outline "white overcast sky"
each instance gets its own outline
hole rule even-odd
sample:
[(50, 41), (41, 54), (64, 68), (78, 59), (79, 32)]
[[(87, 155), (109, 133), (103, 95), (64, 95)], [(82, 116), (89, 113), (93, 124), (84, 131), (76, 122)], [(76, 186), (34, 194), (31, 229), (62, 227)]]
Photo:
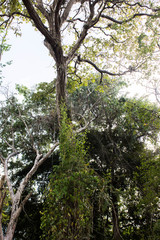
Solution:
[(14, 90), (15, 84), (22, 84), (28, 87), (32, 87), (36, 84), (40, 82), (48, 82), (52, 81), (55, 75), (53, 65), (54, 67), (54, 62), (49, 53), (46, 47), (44, 46), (43, 41), (44, 39), (42, 35), (37, 31), (28, 23), (21, 26), (22, 32), (22, 36), (15, 36), (13, 32), (10, 32), (7, 38), (7, 43), (11, 44), (11, 49), (7, 52), (3, 53), (1, 63), (4, 63), (11, 60), (12, 64), (4, 68), (3, 69), (3, 74), (4, 78), (3, 81), (3, 85), (9, 85), (10, 90)]

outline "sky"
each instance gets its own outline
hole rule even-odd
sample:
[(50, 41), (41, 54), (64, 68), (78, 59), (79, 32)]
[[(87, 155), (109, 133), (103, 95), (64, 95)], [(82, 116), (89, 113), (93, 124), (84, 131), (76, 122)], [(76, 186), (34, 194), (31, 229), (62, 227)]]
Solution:
[(16, 36), (14, 33), (10, 31), (7, 38), (7, 43), (11, 45), (11, 49), (7, 52), (3, 53), (1, 60), (2, 65), (8, 61), (12, 61), (12, 64), (3, 68), (2, 74), (4, 78), (3, 81), (3, 85), (9, 86), (10, 91), (14, 91), (16, 84), (24, 85), (30, 88), (34, 87), (37, 83), (44, 82), (48, 82), (52, 81), (55, 76), (54, 67), (54, 62), (51, 56), (49, 56), (49, 52), (47, 48), (43, 45), (43, 36), (37, 31), (32, 27), (30, 23), (21, 25), (22, 36)]

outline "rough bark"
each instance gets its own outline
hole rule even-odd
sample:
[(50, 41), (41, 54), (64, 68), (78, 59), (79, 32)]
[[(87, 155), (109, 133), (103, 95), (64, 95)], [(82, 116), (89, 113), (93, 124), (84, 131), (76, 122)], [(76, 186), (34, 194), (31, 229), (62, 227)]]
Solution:
[(91, 240), (96, 240), (96, 239), (100, 240), (104, 240), (105, 239), (104, 226), (103, 227), (102, 207), (100, 206), (99, 197), (99, 193), (98, 191), (94, 193), (93, 200), (93, 230)]
[(112, 215), (113, 231), (113, 240), (122, 240), (123, 238), (121, 237), (119, 225), (118, 212), (117, 200), (117, 196), (114, 194), (112, 194)]
[(66, 90), (67, 74), (67, 69), (66, 65), (64, 61), (61, 62), (63, 63), (56, 63), (57, 65), (57, 71), (56, 88), (56, 94), (57, 108), (57, 112), (59, 121), (60, 123), (60, 109), (61, 103), (66, 103)]
[[(112, 165), (111, 171), (112, 185), (113, 189), (111, 193), (112, 209), (112, 216), (113, 232), (113, 240), (123, 240), (123, 239), (120, 233), (119, 221), (118, 212), (118, 201), (117, 197), (118, 197), (115, 191), (116, 187), (117, 183), (116, 185), (116, 180), (114, 174), (115, 174), (114, 172), (114, 168)], [(114, 160), (112, 164), (114, 165)]]

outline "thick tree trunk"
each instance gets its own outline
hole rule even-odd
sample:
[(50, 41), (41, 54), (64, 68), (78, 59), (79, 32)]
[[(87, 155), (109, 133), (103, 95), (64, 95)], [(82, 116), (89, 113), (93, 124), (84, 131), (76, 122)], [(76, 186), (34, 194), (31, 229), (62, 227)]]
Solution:
[(65, 62), (63, 58), (62, 57), (61, 61), (57, 61), (56, 64), (57, 70), (56, 87), (56, 96), (57, 110), (58, 120), (60, 124), (60, 117), (61, 115), (60, 111), (61, 105), (62, 103), (66, 104), (66, 91), (67, 75), (67, 67)]
[(16, 220), (15, 224), (8, 226), (6, 236), (5, 234), (4, 240), (13, 240), (15, 230), (16, 228), (17, 222)]
[(118, 208), (118, 197), (116, 192), (115, 194), (115, 190), (117, 186), (117, 184), (114, 171), (114, 162), (113, 160), (111, 171), (112, 184), (113, 190), (111, 193), (112, 209), (112, 216), (113, 232), (113, 240), (122, 240), (123, 238), (121, 237), (119, 225)]
[[(6, 240), (12, 240), (14, 236), (15, 231), (17, 224), (19, 216), (21, 212), (22, 208), (23, 205), (22, 205), (18, 207), (19, 203), (18, 205), (18, 198), (12, 205), (12, 209), (11, 213), (10, 220), (7, 227), (6, 233), (3, 239)], [(25, 202), (24, 201), (24, 205), (27, 200), (28, 198), (28, 197), (27, 197)]]
[(114, 195), (116, 194), (112, 194), (112, 215), (113, 231), (113, 240), (122, 240), (122, 238), (120, 234), (119, 224), (118, 213), (117, 198), (118, 197)]
[(63, 50), (61, 44), (61, 40), (59, 36), (59, 41), (57, 37), (57, 48), (55, 52), (54, 49), (52, 45), (46, 40), (45, 39), (44, 44), (48, 49), (51, 55), (55, 61), (56, 65), (57, 76), (56, 77), (56, 102), (58, 119), (59, 125), (60, 123), (60, 115), (61, 117), (60, 108), (62, 103), (66, 104), (66, 93), (67, 75), (67, 62), (65, 57), (63, 53)]

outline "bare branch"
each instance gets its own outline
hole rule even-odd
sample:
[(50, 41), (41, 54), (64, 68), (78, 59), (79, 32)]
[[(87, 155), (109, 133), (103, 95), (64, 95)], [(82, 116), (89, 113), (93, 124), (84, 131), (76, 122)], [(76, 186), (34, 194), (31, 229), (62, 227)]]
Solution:
[[(126, 39), (122, 41), (118, 41), (113, 35), (109, 34), (108, 34), (103, 30), (107, 28), (105, 26), (104, 29), (102, 27), (98, 26), (93, 26), (93, 28), (98, 29), (106, 36), (112, 38), (114, 42), (115, 41), (117, 43), (124, 43), (128, 40)], [(108, 26), (107, 25), (107, 27), (108, 27)]]
[(24, 178), (21, 182), (19, 187), (16, 193), (16, 198), (18, 199), (24, 190), (24, 189), (33, 175), (37, 170), (42, 163), (52, 154), (55, 149), (59, 144), (59, 142), (56, 142), (46, 154), (42, 157), (42, 154), (38, 154), (35, 159), (33, 167), (31, 169)]
[(145, 16), (152, 17), (156, 15), (152, 14), (142, 13), (139, 13), (135, 14), (129, 18), (121, 21), (115, 19), (107, 15), (103, 14), (101, 14), (101, 17), (109, 20), (115, 23), (120, 24), (126, 23), (130, 21), (139, 16)]
[(5, 160), (1, 154), (0, 155), (0, 159), (3, 165), (4, 165), (4, 162)]
[(103, 10), (104, 10), (105, 6), (103, 6), (101, 10), (99, 12), (95, 17), (94, 19), (94, 12), (95, 8), (94, 10), (95, 5), (97, 2), (96, 0), (93, 5), (90, 4), (90, 14), (88, 18), (88, 19), (84, 25), (82, 31), (81, 30), (80, 36), (75, 44), (71, 50), (68, 54), (67, 59), (67, 64), (69, 64), (69, 63), (73, 58), (75, 53), (79, 48), (83, 42), (83, 41), (87, 35), (88, 34), (88, 30), (95, 25), (98, 21), (100, 17)]
[(59, 147), (59, 142), (56, 142), (51, 148), (44, 156), (45, 157), (42, 157), (38, 163), (38, 167), (43, 164), (43, 163), (53, 152), (56, 148), (58, 145)]
[(17, 153), (19, 152), (15, 152), (11, 153), (5, 160), (4, 158), (4, 172), (6, 180), (10, 195), (12, 203), (14, 202), (14, 194), (11, 180), (10, 179), (8, 173), (8, 163), (9, 159), (19, 154)]
[[(25, 14), (18, 11), (14, 11), (14, 12), (11, 13), (13, 14), (0, 14), (0, 17), (7, 17), (9, 19), (13, 17), (15, 16), (13, 15), (18, 15), (23, 17), (31, 19), (31, 17), (30, 16)], [(8, 21), (7, 19), (6, 21)]]
[(11, 148), (13, 152), (16, 152), (16, 149), (14, 147), (14, 143), (13, 141), (12, 145), (5, 139), (2, 137), (0, 138)]
[(61, 18), (61, 25), (65, 22), (68, 16), (73, 5), (76, 1), (77, 0), (70, 0), (67, 5), (65, 9)]
[[(24, 178), (21, 182), (15, 194), (14, 194), (12, 185), (8, 175), (8, 170), (7, 166), (9, 158), (10, 158), (16, 155), (16, 153), (13, 153), (8, 156), (6, 160), (5, 158), (5, 167), (4, 165), (5, 179), (6, 179), (10, 194), (12, 202), (12, 207), (10, 220), (7, 228), (6, 235), (10, 233), (10, 232), (14, 233), (15, 229), (17, 224), (18, 218), (25, 204), (30, 197), (32, 193), (30, 193), (25, 197), (21, 203), (20, 203), (22, 196), (22, 194), (26, 186), (35, 172), (36, 172), (38, 168), (52, 153), (59, 144), (59, 142), (56, 142), (50, 149), (42, 158), (42, 155), (38, 153), (35, 159), (33, 167), (31, 169)], [(0, 225), (1, 225), (1, 214), (0, 216)], [(0, 230), (1, 230), (1, 226), (0, 226)]]
[(29, 193), (24, 199), (20, 205), (18, 207), (18, 201), (19, 203), (20, 199), (15, 199), (14, 203), (12, 204), (12, 208), (10, 220), (8, 224), (7, 230), (6, 233), (6, 237), (10, 232), (14, 233), (15, 231), (16, 226), (18, 221), (18, 219), (23, 207), (30, 197), (32, 193)]
[(4, 0), (1, 4), (0, 2), (0, 7), (4, 5), (3, 4), (8, 0)]
[(19, 214), (20, 216), (21, 211), (25, 204), (31, 196), (32, 194), (32, 192), (28, 194), (23, 200), (20, 204), (20, 205), (16, 213), (16, 217), (18, 220)]
[(146, 5), (142, 5), (140, 2), (132, 3), (125, 1), (125, 4), (132, 7), (137, 5), (142, 8), (146, 8), (147, 9), (155, 12), (160, 10), (160, 8), (155, 8), (157, 9), (150, 7), (149, 7)]
[(19, 108), (18, 107), (19, 116), (23, 123), (24, 123), (26, 130), (27, 133), (31, 140), (33, 149), (36, 153), (36, 155), (39, 155), (39, 152), (34, 143), (33, 135), (31, 133), (26, 122), (23, 118), (21, 114), (21, 112)]
[(116, 73), (110, 72), (106, 70), (101, 69), (94, 63), (90, 60), (85, 59), (81, 59), (79, 55), (78, 58), (79, 62), (85, 62), (89, 64), (95, 68), (101, 75), (101, 77), (100, 81), (102, 82), (103, 74), (107, 74), (111, 76), (121, 76), (127, 74), (125, 73), (129, 73), (135, 71), (135, 68), (133, 67), (129, 67), (128, 70), (127, 70), (123, 72)]
[(2, 221), (2, 214), (0, 214), (0, 239), (3, 240), (4, 239), (3, 234)]
[(160, 92), (158, 91), (158, 87), (156, 86), (154, 90), (155, 92), (155, 96), (158, 103), (159, 105), (160, 103), (160, 98), (159, 100)]

